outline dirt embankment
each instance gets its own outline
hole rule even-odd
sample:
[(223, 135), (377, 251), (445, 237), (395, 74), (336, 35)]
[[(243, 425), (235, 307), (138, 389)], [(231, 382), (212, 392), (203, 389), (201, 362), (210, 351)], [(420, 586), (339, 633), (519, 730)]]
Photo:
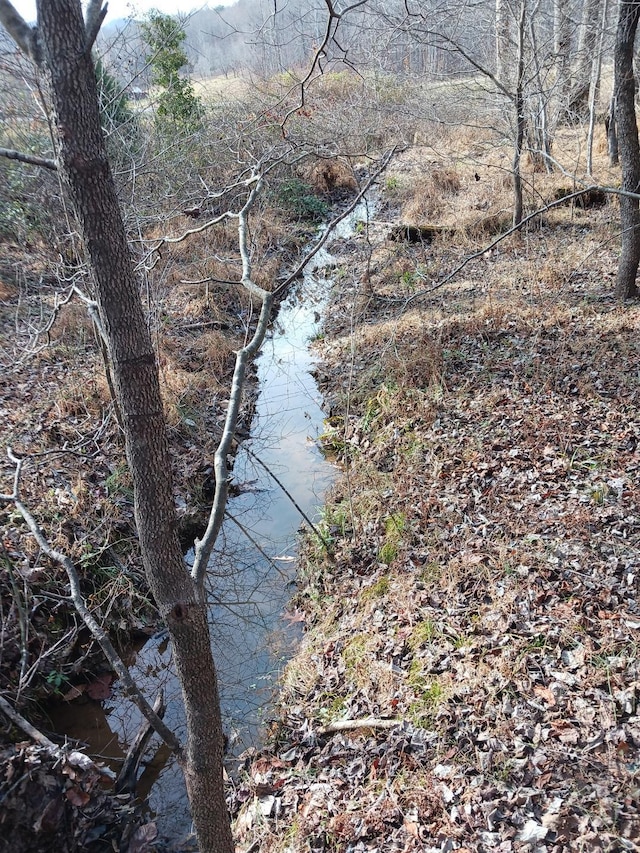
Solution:
[[(476, 257), (444, 288), (433, 287), (491, 237), (473, 235), (470, 221), (485, 201), (477, 196), (486, 173), (476, 161), (428, 179), (439, 212), (410, 217), (389, 207), (349, 247), (320, 349), (319, 376), (331, 407), (324, 444), (342, 464), (343, 474), (324, 510), (324, 530), (334, 539), (332, 559), (312, 539), (306, 543), (305, 588), (298, 603), (307, 630), (300, 651), (284, 673), (280, 716), (269, 748), (247, 759), (246, 783), (237, 794), (237, 830), (244, 849), (258, 843), (264, 851), (563, 851), (637, 850), (640, 837), (639, 599), (640, 529), (640, 443), (639, 307), (614, 303), (616, 203), (594, 210), (570, 208), (547, 213), (535, 228)], [(408, 245), (388, 240), (389, 223), (458, 222), (457, 236)], [(421, 183), (420, 163), (403, 160), (386, 178), (385, 196), (395, 203), (404, 182)], [(496, 207), (509, 203), (494, 187)]]

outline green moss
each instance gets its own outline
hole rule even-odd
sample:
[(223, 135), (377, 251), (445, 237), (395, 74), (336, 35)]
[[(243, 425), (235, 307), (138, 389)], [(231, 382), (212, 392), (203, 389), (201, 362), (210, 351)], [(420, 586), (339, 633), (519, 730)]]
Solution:
[(414, 651), (424, 645), (433, 640), (434, 637), (438, 635), (439, 631), (433, 621), (428, 619), (420, 622), (415, 625), (407, 642), (410, 648)]
[(388, 594), (390, 587), (390, 582), (388, 576), (383, 576), (371, 586), (363, 590), (361, 597), (363, 601), (369, 601), (375, 599), (381, 598)]
[(388, 566), (396, 559), (398, 552), (398, 545), (394, 542), (386, 541), (381, 547), (378, 552), (378, 560), (382, 563)]
[(347, 670), (354, 670), (365, 660), (368, 655), (367, 650), (367, 639), (366, 635), (360, 634), (356, 634), (348, 642), (342, 652), (342, 656)]

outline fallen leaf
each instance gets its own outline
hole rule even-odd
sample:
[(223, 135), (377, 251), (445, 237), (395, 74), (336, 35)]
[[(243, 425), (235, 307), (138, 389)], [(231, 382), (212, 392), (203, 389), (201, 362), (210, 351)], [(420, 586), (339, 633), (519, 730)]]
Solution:
[(518, 840), (529, 843), (543, 840), (547, 835), (549, 830), (545, 827), (533, 820), (528, 820), (518, 834)]
[(65, 791), (65, 796), (74, 806), (81, 807), (85, 806), (90, 801), (90, 795), (77, 786), (73, 786)]
[(130, 841), (127, 853), (146, 853), (151, 850), (150, 843), (154, 841), (158, 836), (158, 832), (156, 824), (152, 822), (139, 827), (135, 832)]

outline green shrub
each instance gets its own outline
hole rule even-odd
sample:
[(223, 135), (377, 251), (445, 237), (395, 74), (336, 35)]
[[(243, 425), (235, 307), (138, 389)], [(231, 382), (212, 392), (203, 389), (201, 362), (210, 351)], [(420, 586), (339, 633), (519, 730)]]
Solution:
[(328, 204), (314, 192), (311, 186), (298, 178), (292, 178), (282, 183), (277, 194), (278, 203), (291, 215), (296, 216), (300, 219), (311, 221), (319, 221), (326, 217), (329, 210)]

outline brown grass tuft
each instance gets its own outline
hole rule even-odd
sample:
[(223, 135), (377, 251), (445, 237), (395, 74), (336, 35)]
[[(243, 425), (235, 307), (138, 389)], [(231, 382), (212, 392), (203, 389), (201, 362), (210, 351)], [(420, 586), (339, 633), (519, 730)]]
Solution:
[(306, 178), (312, 187), (317, 193), (328, 194), (338, 190), (354, 190), (358, 187), (352, 171), (347, 164), (335, 158), (335, 160), (322, 160), (314, 164), (307, 173)]

